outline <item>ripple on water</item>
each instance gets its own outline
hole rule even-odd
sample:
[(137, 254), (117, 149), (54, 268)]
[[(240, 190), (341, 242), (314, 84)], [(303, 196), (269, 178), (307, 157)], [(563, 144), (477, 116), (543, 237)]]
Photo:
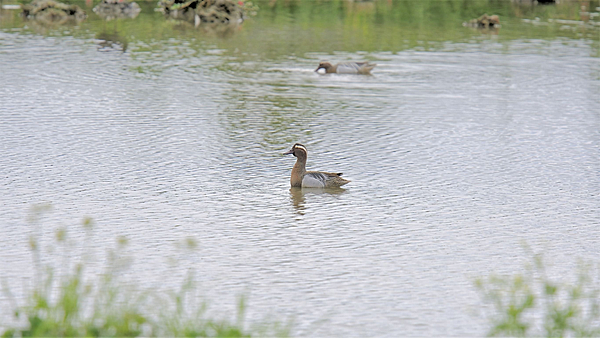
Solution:
[[(250, 288), (253, 312), (296, 315), (299, 333), (311, 332), (313, 324), (328, 318), (328, 326), (314, 329), (318, 335), (477, 335), (484, 331), (464, 310), (476, 300), (469, 278), (492, 270), (511, 271), (520, 263), (519, 239), (544, 244), (562, 255), (595, 257), (598, 248), (599, 158), (598, 80), (599, 64), (589, 56), (589, 45), (516, 41), (504, 43), (500, 52), (497, 43), (449, 45), (439, 51), (360, 54), (335, 53), (337, 60), (372, 58), (379, 64), (371, 76), (319, 76), (313, 72), (318, 60), (333, 56), (316, 54), (277, 60), (243, 62), (209, 46), (204, 49), (172, 41), (156, 43), (164, 53), (144, 52), (142, 43), (131, 42), (127, 53), (98, 53), (94, 44), (80, 39), (2, 33), (0, 96), (11, 98), (0, 102), (0, 154), (3, 160), (1, 184), (9, 193), (2, 196), (3, 237), (22, 246), (2, 253), (7, 276), (20, 278), (26, 239), (24, 233), (26, 206), (42, 200), (56, 204), (49, 223), (54, 226), (89, 214), (97, 220), (100, 237), (92, 247), (103, 250), (117, 234), (132, 238), (131, 253), (139, 262), (134, 272), (141, 285), (177, 286), (177, 278), (162, 279), (173, 272), (165, 260), (178, 254), (172, 244), (189, 235), (198, 239), (198, 252), (180, 258), (183, 265), (198, 269), (201, 283), (216, 302)], [(342, 172), (352, 182), (339, 192), (290, 191), (289, 177), (294, 158), (280, 155), (297, 141), (309, 147), (308, 169)]]

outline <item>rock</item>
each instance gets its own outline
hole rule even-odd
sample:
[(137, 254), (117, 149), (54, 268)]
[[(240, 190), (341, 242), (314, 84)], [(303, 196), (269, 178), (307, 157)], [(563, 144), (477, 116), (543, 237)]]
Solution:
[(134, 2), (114, 0), (102, 0), (93, 10), (97, 15), (106, 20), (109, 20), (121, 18), (135, 18), (140, 13), (141, 9), (139, 5)]
[(83, 10), (77, 5), (69, 5), (52, 0), (36, 0), (28, 4), (22, 6), (23, 16), (27, 18), (42, 22), (56, 24), (61, 24), (69, 22), (79, 22), (85, 19), (87, 16)]
[(167, 15), (173, 18), (196, 23), (196, 25), (203, 23), (214, 24), (239, 24), (245, 19), (245, 15), (241, 6), (237, 3), (231, 0), (161, 0), (158, 4), (163, 12)]

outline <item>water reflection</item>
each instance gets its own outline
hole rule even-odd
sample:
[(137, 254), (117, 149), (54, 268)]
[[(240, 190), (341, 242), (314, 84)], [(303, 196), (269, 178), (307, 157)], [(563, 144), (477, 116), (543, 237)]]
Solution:
[(96, 39), (101, 40), (97, 43), (99, 44), (98, 50), (102, 51), (113, 50), (121, 50), (122, 52), (126, 52), (128, 45), (128, 40), (125, 36), (121, 35), (118, 31), (118, 21), (114, 20), (112, 32), (107, 27), (107, 23), (104, 24), (104, 30), (96, 34)]
[(326, 197), (329, 196), (333, 197), (337, 197), (345, 193), (347, 189), (339, 187), (335, 188), (305, 188), (291, 187), (289, 191), (292, 205), (296, 211), (300, 215), (304, 215), (306, 208), (306, 199), (319, 195)]
[(304, 215), (305, 204), (305, 200), (304, 191), (300, 188), (295, 187), (291, 187), (290, 190), (290, 195), (292, 204), (296, 210), (298, 214)]
[(199, 27), (203, 32), (205, 34), (215, 36), (221, 38), (225, 38), (233, 36), (237, 32), (241, 30), (242, 26), (241, 22), (224, 22), (226, 23), (218, 22), (206, 22), (195, 20), (195, 27)]
[[(135, 24), (125, 26), (122, 35), (134, 40), (150, 41), (159, 36), (163, 41), (173, 38), (193, 40), (228, 37), (217, 43), (226, 53), (249, 59), (261, 56), (276, 58), (287, 54), (289, 47), (294, 49), (293, 55), (301, 56), (307, 53), (321, 52), (330, 54), (340, 51), (356, 52), (361, 51), (386, 50), (392, 52), (413, 48), (428, 50), (440, 48), (439, 42), (456, 41), (467, 41), (480, 33), (496, 35), (503, 41), (532, 37), (547, 39), (562, 37), (577, 39), (588, 39), (597, 44), (600, 25), (598, 14), (598, 1), (571, 2), (566, 1), (548, 6), (533, 6), (516, 2), (462, 1), (391, 1), (378, 0), (369, 2), (345, 1), (307, 2), (297, 1), (258, 2), (258, 16), (249, 16), (248, 24), (213, 25), (204, 22), (197, 12), (184, 21), (187, 25), (175, 25), (163, 16), (157, 16), (154, 12), (155, 3), (139, 3), (144, 9), (136, 19)], [(501, 30), (470, 30), (462, 27), (462, 23), (478, 17), (484, 13), (497, 14), (503, 23)], [(81, 24), (84, 29), (69, 33), (80, 34), (102, 30), (101, 22), (95, 15)], [(9, 15), (8, 19), (0, 20), (0, 27), (22, 26), (22, 19)], [(544, 26), (533, 27), (527, 22), (539, 22), (557, 29), (548, 29)], [(201, 24), (196, 27), (196, 13)], [(563, 28), (572, 23), (572, 30)], [(44, 35), (48, 31), (36, 30)], [(599, 48), (592, 50), (597, 56)], [(204, 34), (193, 34), (201, 30)], [(243, 44), (243, 52), (239, 47)]]
[[(3, 169), (0, 184), (9, 193), (0, 195), (0, 237), (16, 244), (0, 253), (0, 259), (10, 278), (27, 277), (20, 248), (27, 248), (21, 214), (24, 206), (42, 200), (55, 202), (58, 210), (52, 220), (59, 224), (90, 213), (109, 235), (126, 235), (133, 240), (132, 254), (141, 259), (136, 275), (143, 285), (169, 283), (163, 259), (172, 250), (168, 243), (190, 235), (199, 237), (199, 259), (190, 262), (202, 275), (215, 304), (247, 287), (252, 291), (251, 311), (258, 314), (274, 311), (297, 318), (298, 336), (481, 336), (486, 330), (464, 310), (477, 298), (467, 277), (495, 269), (510, 269), (519, 238), (546, 241), (558, 257), (597, 254), (599, 214), (599, 74), (597, 30), (594, 35), (534, 27), (511, 15), (511, 3), (472, 0), (477, 8), (460, 7), (463, 1), (374, 1), (375, 12), (368, 8), (346, 12), (349, 1), (279, 1), (272, 10), (267, 7), (228, 40), (204, 36), (188, 21), (182, 30), (147, 8), (133, 21), (106, 22), (94, 16), (69, 32), (56, 32), (49, 38), (21, 29), (22, 19), (0, 21), (0, 93), (11, 100), (0, 100)], [(308, 167), (343, 171), (354, 180), (346, 189), (290, 189), (291, 159), (279, 154), (300, 139), (315, 150)], [(312, 71), (320, 59), (350, 60), (377, 59), (375, 77), (320, 76)], [(484, 13), (498, 13), (507, 25), (490, 40), (460, 24)], [(92, 38), (102, 39), (108, 48), (126, 48), (129, 53), (98, 53)], [(310, 330), (333, 309), (329, 325)]]
[[(264, 74), (263, 80), (255, 79), (250, 74), (256, 72), (261, 72), (257, 65), (248, 69), (232, 69), (232, 65), (222, 65), (219, 69), (232, 73), (238, 73), (237, 77), (232, 77), (229, 83), (232, 88), (224, 93), (223, 101), (226, 102), (226, 108), (222, 111), (223, 121), (231, 139), (237, 141), (248, 138), (247, 130), (250, 129), (254, 131), (251, 136), (256, 144), (279, 146), (283, 144), (288, 144), (299, 138), (299, 134), (305, 136), (310, 135), (310, 126), (304, 122), (318, 117), (319, 113), (313, 106), (312, 98), (294, 94), (289, 82), (284, 79), (277, 79), (282, 72)], [(293, 77), (300, 75), (296, 73), (289, 76), (291, 82)], [(246, 73), (242, 78), (240, 72)], [(270, 94), (265, 94), (267, 89)], [(312, 72), (306, 72), (312, 76)]]

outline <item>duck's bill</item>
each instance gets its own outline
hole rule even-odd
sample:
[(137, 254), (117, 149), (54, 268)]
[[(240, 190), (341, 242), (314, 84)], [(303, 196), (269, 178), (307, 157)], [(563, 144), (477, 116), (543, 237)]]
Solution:
[(326, 69), (324, 68), (318, 68), (314, 71), (320, 74), (322, 74), (326, 73)]
[(292, 150), (291, 148), (290, 150), (284, 153), (283, 154), (283, 155), (287, 155), (295, 153), (294, 152), (293, 148)]

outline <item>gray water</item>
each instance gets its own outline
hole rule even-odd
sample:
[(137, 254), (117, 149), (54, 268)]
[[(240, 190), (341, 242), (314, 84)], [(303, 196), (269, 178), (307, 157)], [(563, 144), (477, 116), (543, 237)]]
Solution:
[[(130, 240), (127, 252), (135, 260), (128, 280), (150, 288), (177, 287), (188, 268), (194, 269), (203, 294), (214, 308), (235, 308), (235, 295), (248, 294), (250, 318), (295, 319), (295, 335), (355, 337), (374, 336), (461, 336), (486, 334), (488, 322), (476, 313), (481, 305), (472, 280), (493, 272), (512, 273), (530, 259), (521, 248), (523, 241), (544, 253), (560, 271), (571, 271), (578, 259), (595, 260), (600, 250), (600, 61), (588, 39), (516, 40), (499, 43), (492, 38), (442, 44), (434, 50), (313, 53), (276, 58), (230, 53), (209, 42), (201, 48), (173, 39), (148, 43), (131, 41), (125, 51), (100, 49), (95, 37), (45, 36), (7, 30), (0, 31), (0, 200), (1, 274), (17, 291), (31, 279), (31, 260), (26, 240), (33, 229), (27, 218), (31, 205), (50, 202), (54, 210), (43, 217), (42, 232), (50, 234), (55, 227), (67, 226), (77, 239), (80, 220), (87, 215), (95, 220), (96, 235), (92, 246), (99, 254), (112, 246), (118, 235)], [(290, 190), (289, 177), (294, 158), (280, 155), (298, 141), (309, 149), (308, 169), (341, 172), (352, 181), (342, 191)], [(367, 58), (378, 63), (373, 76), (321, 76), (313, 72), (320, 60), (359, 60)], [(188, 237), (196, 238), (198, 247), (194, 254), (180, 254), (175, 244)]]

